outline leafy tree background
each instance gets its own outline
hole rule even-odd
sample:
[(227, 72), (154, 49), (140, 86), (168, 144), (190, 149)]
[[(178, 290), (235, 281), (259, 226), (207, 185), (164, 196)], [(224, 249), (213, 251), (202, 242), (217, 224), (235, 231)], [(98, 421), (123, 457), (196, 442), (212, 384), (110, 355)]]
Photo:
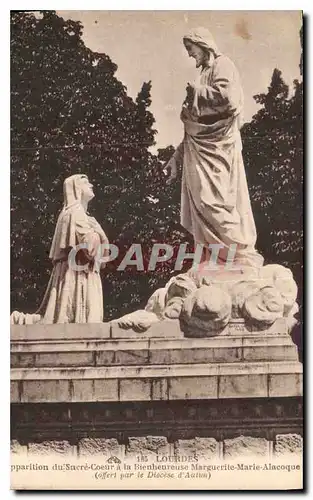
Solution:
[(48, 255), (57, 217), (63, 202), (62, 184), (65, 178), (75, 173), (86, 173), (94, 185), (96, 197), (89, 207), (106, 232), (111, 242), (117, 244), (121, 257), (103, 272), (105, 317), (109, 319), (137, 308), (144, 303), (155, 288), (162, 285), (169, 277), (172, 261), (158, 267), (158, 272), (137, 272), (133, 266), (122, 272), (117, 272), (116, 267), (132, 243), (142, 243), (146, 262), (154, 242), (178, 243), (189, 238), (177, 222), (179, 187), (165, 189), (162, 170), (165, 158), (171, 153), (172, 148), (161, 151), (159, 156), (151, 153), (149, 148), (155, 144), (154, 118), (149, 110), (151, 82), (144, 82), (135, 102), (129, 97), (123, 84), (114, 77), (117, 67), (107, 55), (92, 52), (84, 44), (81, 37), (83, 26), (78, 22), (66, 21), (51, 11), (43, 11), (41, 19), (28, 12), (11, 12), (11, 238), (12, 308), (31, 312), (38, 307), (48, 281), (51, 267)]
[[(249, 123), (245, 124), (242, 129), (243, 153), (253, 209), (258, 232), (258, 247), (268, 263), (277, 263), (287, 266), (292, 270), (299, 287), (298, 300), (300, 304), (300, 318), (302, 314), (303, 274), (303, 82), (296, 80), (290, 96), (290, 90), (283, 80), (281, 72), (275, 67), (267, 93), (260, 94), (253, 97), (262, 106)], [(302, 77), (302, 62), (303, 58), (301, 53), (300, 64), (300, 73)], [(301, 47), (303, 42), (303, 28), (300, 32)]]
[[(246, 123), (241, 130), (243, 143), (243, 153), (252, 204), (258, 235), (257, 245), (260, 251), (265, 258), (266, 263), (276, 263), (286, 266), (291, 269), (298, 285), (299, 321), (294, 333), (297, 344), (302, 348), (301, 334), (303, 318), (303, 81), (294, 80), (293, 90), (288, 88), (279, 69), (275, 68), (273, 72), (271, 81), (266, 93), (254, 96), (256, 102), (261, 105), (260, 109), (253, 117), (250, 123)], [(301, 77), (303, 72), (303, 28), (301, 28), (300, 37), (302, 50), (299, 64)]]
[[(153, 291), (171, 277), (178, 245), (185, 241), (192, 250), (192, 239), (179, 224), (180, 200), (180, 185), (165, 186), (163, 168), (175, 149), (171, 146), (157, 150), (157, 155), (150, 152), (155, 143), (154, 117), (149, 110), (151, 102), (151, 82), (144, 82), (135, 100), (128, 96), (125, 86), (114, 76), (117, 68), (108, 55), (93, 52), (86, 47), (82, 39), (82, 24), (71, 20), (66, 21), (53, 11), (41, 11), (41, 19), (29, 12), (11, 11), (11, 271), (12, 275), (11, 308), (33, 313), (39, 305), (48, 282), (51, 266), (48, 255), (57, 217), (63, 202), (62, 184), (65, 178), (75, 173), (86, 173), (94, 185), (96, 197), (90, 205), (90, 210), (105, 230), (110, 241), (120, 248), (120, 258), (108, 266), (103, 273), (105, 319), (112, 319), (142, 306)], [(243, 152), (252, 203), (258, 232), (258, 247), (268, 263), (278, 263), (291, 268), (299, 287), (299, 301), (302, 305), (303, 200), (302, 196), (303, 174), (303, 83), (296, 80), (291, 92), (280, 71), (275, 68), (267, 92), (254, 97), (261, 108), (242, 129)], [(132, 243), (141, 243), (146, 263), (154, 243), (174, 244), (175, 254), (170, 261), (158, 265), (157, 272), (137, 272), (133, 265), (118, 273), (116, 267)], [(302, 55), (300, 66), (302, 75)]]

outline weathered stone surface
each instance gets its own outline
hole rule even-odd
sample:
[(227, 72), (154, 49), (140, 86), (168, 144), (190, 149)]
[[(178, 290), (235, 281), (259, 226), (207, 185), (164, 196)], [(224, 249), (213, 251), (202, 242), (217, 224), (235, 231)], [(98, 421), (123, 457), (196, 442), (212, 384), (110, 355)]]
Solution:
[(257, 347), (272, 346), (276, 347), (277, 346), (289, 346), (294, 344), (289, 334), (283, 333), (278, 333), (276, 332), (269, 335), (261, 335), (258, 333), (247, 333), (242, 336), (242, 344), (244, 348), (248, 347), (250, 348)]
[(164, 319), (166, 320), (159, 321), (151, 325), (149, 329), (143, 332), (136, 332), (131, 329), (125, 329), (119, 326), (117, 322), (115, 321), (111, 323), (111, 337), (114, 338), (124, 338), (122, 339), (131, 338), (137, 339), (144, 338), (172, 338), (183, 338), (183, 332), (181, 331), (179, 321), (174, 319)]
[(123, 456), (124, 450), (124, 445), (120, 445), (115, 438), (108, 439), (104, 438), (84, 438), (79, 441), (78, 446), (78, 455), (83, 456), (100, 455), (109, 457), (112, 456), (118, 457), (120, 460)]
[(290, 369), (291, 373), (273, 374), (269, 374), (269, 396), (272, 397), (295, 396), (302, 396), (302, 373), (293, 373)]
[(264, 438), (245, 436), (240, 436), (233, 439), (224, 439), (224, 459), (248, 456), (262, 456), (264, 457), (269, 456), (269, 442)]
[(164, 400), (168, 399), (168, 380), (165, 378), (159, 378), (157, 379), (152, 379), (151, 383), (152, 387), (152, 400), (156, 401), (157, 400)]
[(295, 434), (285, 434), (281, 435), (277, 435), (274, 444), (274, 452), (276, 456), (279, 456), (291, 454), (302, 454), (303, 448), (303, 439), (301, 435)]
[(108, 380), (98, 379), (93, 380), (91, 379), (84, 379), (80, 380), (70, 380), (70, 401), (75, 402), (102, 401), (118, 401), (118, 383), (116, 379), (106, 379)]
[[(25, 403), (48, 402), (144, 401), (174, 399), (210, 399), (219, 398), (300, 396), (302, 392), (302, 366), (298, 361), (256, 362), (249, 361), (221, 362), (205, 363), (194, 362), (173, 364), (113, 365), (109, 366), (55, 367), (11, 368), (11, 401)], [(216, 347), (212, 350), (225, 351), (226, 356), (228, 347)], [(237, 347), (229, 347), (235, 351), (242, 349)]]
[(118, 401), (118, 379), (95, 379), (93, 382), (93, 392), (92, 396), (91, 401)]
[(176, 441), (174, 445), (175, 455), (196, 456), (200, 459), (207, 460), (211, 459), (218, 458), (219, 445), (216, 439), (212, 438), (201, 437), (197, 437), (193, 439), (180, 439)]
[(186, 337), (208, 337), (218, 335), (229, 322), (231, 315), (231, 298), (229, 294), (223, 290), (213, 285), (211, 286), (203, 286), (196, 290), (188, 296), (183, 305), (181, 315), (181, 327)]
[(11, 381), (10, 384), (10, 399), (11, 403), (15, 403), (20, 402), (19, 386), (19, 382), (17, 381)]
[(238, 348), (234, 347), (222, 347), (220, 348), (214, 348), (213, 351), (213, 362), (219, 362), (219, 363), (223, 362), (228, 363), (233, 362), (237, 362), (242, 360), (243, 356), (241, 347)]
[(158, 289), (154, 292), (153, 293), (149, 299), (145, 307), (145, 311), (152, 312), (159, 318), (162, 319), (165, 305), (165, 300), (167, 292), (167, 288), (163, 287)]
[(298, 359), (297, 349), (296, 345), (277, 345), (279, 346), (271, 345), (258, 345), (260, 346), (246, 347), (243, 348), (243, 359), (246, 361), (285, 361), (289, 360), (293, 361)]
[(44, 367), (56, 367), (61, 366), (65, 367), (86, 366), (94, 366), (93, 352), (89, 351), (81, 352), (77, 351), (75, 352), (60, 352), (40, 353), (36, 353), (33, 366)]
[(171, 448), (168, 442), (166, 437), (160, 436), (147, 436), (145, 437), (133, 437), (129, 438), (129, 442), (126, 448), (125, 453), (126, 457), (134, 457), (137, 455), (143, 455), (153, 457), (157, 455), (166, 455), (170, 454), (170, 450)]
[(161, 339), (155, 340), (151, 338), (149, 349), (149, 364), (190, 364), (209, 363), (228, 360), (231, 361), (234, 359), (238, 360), (238, 350), (240, 350), (242, 345), (242, 338), (218, 337), (212, 337), (210, 338), (190, 338), (165, 340)]
[(196, 399), (217, 398), (218, 392), (218, 380), (217, 376), (204, 376), (202, 377), (174, 377), (169, 380), (169, 399)]
[(117, 379), (84, 379), (80, 380), (76, 379), (70, 381), (70, 401), (75, 402), (102, 401), (118, 401), (118, 383)]
[(19, 367), (31, 367), (35, 366), (35, 354), (29, 353), (17, 353), (11, 352), (10, 359), (10, 364), (12, 368)]
[(18, 440), (14, 439), (10, 441), (10, 450), (12, 454), (27, 454), (27, 446), (25, 445), (21, 445)]
[(132, 350), (126, 351), (120, 350), (122, 351), (116, 351), (115, 356), (116, 364), (121, 365), (139, 365), (146, 364), (148, 363), (149, 355), (148, 349), (134, 349)]
[(69, 380), (23, 380), (22, 387), (21, 402), (29, 403), (32, 402), (65, 402), (69, 400)]
[(99, 338), (90, 340), (86, 339), (74, 339), (68, 340), (64, 339), (44, 340), (40, 340), (28, 341), (11, 341), (10, 348), (12, 353), (30, 353), (65, 352), (71, 352), (69, 353), (77, 352), (96, 351), (100, 351), (107, 348), (108, 345), (111, 346), (111, 350), (115, 350), (117, 341), (104, 338)]
[(249, 397), (264, 397), (268, 396), (268, 390), (267, 375), (262, 373), (258, 374), (247, 374), (237, 375), (233, 374), (225, 375), (220, 376), (219, 381), (219, 398), (226, 398)]
[[(126, 330), (126, 336), (146, 331), (163, 322), (161, 317), (179, 318), (181, 327), (186, 337), (209, 337), (213, 336), (256, 331), (261, 334), (267, 334), (276, 321), (284, 320), (284, 330), (278, 333), (287, 333), (295, 320), (289, 317), (294, 315), (296, 311), (296, 303), (297, 287), (290, 270), (278, 265), (268, 265), (242, 273), (239, 269), (239, 274), (230, 276), (229, 272), (222, 268), (212, 271), (186, 273), (172, 278), (165, 287), (156, 291), (151, 298), (145, 310), (139, 310), (127, 315), (112, 323), (112, 335), (115, 336), (115, 322), (121, 328)], [(124, 338), (125, 332), (120, 334)]]
[(128, 339), (122, 340), (113, 339), (102, 342), (98, 347), (93, 346), (96, 360), (96, 366), (120, 365), (141, 364), (146, 364), (148, 361), (148, 349), (149, 341), (147, 340), (132, 338), (134, 339)]
[(28, 454), (37, 454), (49, 456), (54, 454), (65, 455), (75, 455), (77, 450), (76, 446), (72, 446), (68, 441), (64, 440), (56, 441), (58, 440), (53, 440), (49, 441), (45, 441), (37, 443), (30, 443), (28, 446)]
[(93, 339), (110, 338), (110, 323), (79, 324), (69, 323), (67, 324), (50, 324), (42, 325), (44, 324), (24, 325), (11, 325), (11, 341), (30, 340), (28, 341), (41, 340), (54, 340), (58, 339), (62, 340), (81, 339)]
[(110, 339), (90, 342), (78, 340), (69, 342), (16, 342), (11, 344), (11, 368), (17, 368), (52, 367), (56, 368), (67, 367), (81, 367), (131, 365), (158, 365), (216, 363), (230, 363), (234, 361), (298, 361), (297, 349), (289, 335), (281, 335), (261, 336), (250, 334), (250, 336), (223, 336), (207, 338), (137, 339)]
[(119, 393), (120, 397), (120, 401), (130, 401), (134, 400), (136, 401), (147, 400), (151, 400), (152, 393), (151, 382), (149, 379), (125, 379), (120, 381), (120, 391)]
[[(151, 457), (158, 455), (165, 455), (196, 456), (201, 460), (217, 459), (219, 454), (219, 444), (216, 439), (207, 437), (197, 437), (193, 439), (179, 439), (172, 444), (168, 443), (167, 437), (161, 436), (146, 436), (142, 437), (131, 437), (126, 447), (114, 438), (81, 438), (76, 448), (65, 440), (52, 440), (21, 445), (17, 439), (11, 440), (11, 454), (37, 454), (49, 456), (55, 454), (70, 456), (103, 456), (107, 458), (114, 456), (122, 460), (124, 456), (129, 459), (139, 455)], [(269, 457), (270, 443), (264, 438), (249, 436), (241, 436), (231, 439), (225, 439), (222, 444), (224, 459), (260, 456)], [(277, 435), (274, 442), (274, 456), (287, 456), (291, 454), (301, 455), (303, 451), (303, 439), (301, 435), (288, 433)]]
[(295, 302), (297, 297), (297, 293), (298, 289), (291, 270), (283, 266), (276, 264), (268, 264), (270, 265), (263, 266), (260, 270), (260, 274), (259, 276), (261, 280), (264, 280), (264, 282), (271, 281), (276, 290), (279, 292), (284, 306), (284, 315), (287, 315), (291, 310)]
[(267, 335), (284, 335), (288, 333), (288, 321), (286, 317), (278, 319), (271, 325), (261, 327), (257, 325), (249, 324), (245, 323), (245, 321), (241, 319), (236, 319), (238, 320), (231, 319), (227, 327), (227, 331), (228, 335), (240, 335), (253, 334), (262, 338), (266, 338)]
[(258, 290), (260, 286), (257, 280), (246, 277), (246, 279), (237, 279), (234, 283), (230, 284), (230, 292), (232, 300), (232, 318), (242, 318), (242, 309), (245, 302), (250, 295)]
[[(72, 380), (89, 380), (96, 379), (100, 380), (115, 379), (142, 379), (177, 376), (194, 376), (198, 377), (212, 375), (217, 375), (219, 368), (217, 364), (179, 364), (175, 365), (163, 365), (123, 366), (95, 367), (76, 367), (65, 369), (53, 368), (11, 369), (11, 380), (16, 381), (49, 381)], [(234, 363), (226, 365), (228, 374), (230, 366), (234, 368), (236, 374), (238, 369), (241, 374), (243, 370), (247, 373), (251, 373), (255, 368), (255, 363), (237, 364)], [(224, 366), (220, 365), (221, 369)]]
[(225, 329), (227, 335), (235, 335), (233, 336), (248, 334), (250, 333), (245, 322), (246, 321), (242, 319), (232, 318)]
[(208, 363), (213, 362), (213, 349), (207, 348), (202, 347), (202, 348), (187, 349), (182, 346), (178, 349), (164, 349), (150, 350), (150, 355), (149, 362), (152, 364), (172, 364), (179, 363), (177, 364), (186, 363)]
[(125, 315), (118, 319), (112, 321), (112, 325), (116, 324), (122, 329), (135, 331), (137, 333), (142, 333), (146, 331), (155, 323), (160, 321), (160, 318), (153, 312), (141, 309)]
[(256, 325), (265, 326), (273, 324), (275, 321), (283, 316), (284, 308), (284, 303), (280, 293), (274, 286), (270, 285), (257, 291), (251, 295), (245, 300), (242, 311), (246, 319)]

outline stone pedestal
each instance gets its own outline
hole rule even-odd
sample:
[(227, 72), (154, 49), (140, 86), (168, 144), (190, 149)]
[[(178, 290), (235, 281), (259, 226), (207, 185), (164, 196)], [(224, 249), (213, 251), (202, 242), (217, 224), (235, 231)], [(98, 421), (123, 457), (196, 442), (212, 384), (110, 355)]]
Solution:
[(59, 453), (96, 454), (113, 446), (121, 453), (132, 453), (134, 449), (145, 449), (151, 453), (183, 453), (187, 450), (226, 457), (241, 450), (258, 449), (267, 454), (282, 453), (293, 448), (298, 452), (301, 447), (302, 420), (302, 366), (298, 360), (297, 348), (293, 343), (282, 318), (265, 331), (249, 330), (241, 320), (231, 321), (219, 336), (207, 338), (184, 338), (178, 320), (163, 320), (153, 325), (146, 332), (138, 333), (120, 328), (115, 322), (92, 325), (41, 325), (11, 326), (11, 360), (12, 450), (45, 450), (50, 447)]

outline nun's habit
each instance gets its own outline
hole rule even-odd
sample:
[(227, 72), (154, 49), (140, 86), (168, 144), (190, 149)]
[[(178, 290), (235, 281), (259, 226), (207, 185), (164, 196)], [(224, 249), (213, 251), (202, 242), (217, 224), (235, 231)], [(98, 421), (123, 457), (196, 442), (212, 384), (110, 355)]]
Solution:
[[(53, 263), (53, 270), (43, 301), (37, 313), (41, 315), (43, 323), (95, 323), (103, 321), (103, 301), (102, 286), (98, 268), (95, 264), (94, 258), (97, 253), (99, 246), (103, 243), (108, 243), (105, 233), (95, 219), (87, 214), (81, 202), (81, 179), (87, 177), (82, 175), (74, 175), (64, 180), (64, 206), (59, 216), (55, 231), (49, 256)], [(76, 258), (69, 261), (69, 252), (79, 244), (85, 244), (86, 248), (80, 249), (76, 254)], [(78, 270), (72, 264), (84, 266), (84, 270)]]

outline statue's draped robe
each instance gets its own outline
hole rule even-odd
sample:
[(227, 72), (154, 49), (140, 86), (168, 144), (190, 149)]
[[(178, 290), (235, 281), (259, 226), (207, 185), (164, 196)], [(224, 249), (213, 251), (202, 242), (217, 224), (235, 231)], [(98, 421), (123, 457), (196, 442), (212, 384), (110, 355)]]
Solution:
[(184, 139), (176, 152), (176, 156), (181, 156), (183, 166), (181, 200), (181, 225), (194, 236), (194, 241), (207, 247), (211, 244), (222, 244), (225, 249), (220, 251), (220, 255), (225, 261), (231, 244), (236, 244), (236, 261), (246, 265), (258, 266), (263, 264), (263, 259), (255, 250), (256, 230), (252, 212), (242, 156), (242, 146), (240, 134), (240, 124), (243, 101), (242, 90), (237, 70), (229, 58), (221, 54), (211, 54), (210, 66), (203, 68), (198, 81), (194, 84), (194, 96), (187, 110), (184, 106), (180, 117), (184, 124)]
[[(41, 314), (43, 323), (95, 323), (103, 321), (103, 299), (101, 279), (99, 273), (99, 269), (95, 264), (94, 258), (100, 245), (108, 242), (105, 234), (95, 219), (86, 213), (80, 201), (79, 186), (75, 175), (71, 177), (65, 188), (65, 202), (64, 207), (58, 219), (49, 256), (53, 263), (53, 269), (45, 295), (37, 314)], [(86, 270), (76, 270), (68, 261), (69, 252), (79, 244), (86, 244), (87, 248), (79, 249), (76, 255), (75, 263), (82, 266), (86, 265)]]

